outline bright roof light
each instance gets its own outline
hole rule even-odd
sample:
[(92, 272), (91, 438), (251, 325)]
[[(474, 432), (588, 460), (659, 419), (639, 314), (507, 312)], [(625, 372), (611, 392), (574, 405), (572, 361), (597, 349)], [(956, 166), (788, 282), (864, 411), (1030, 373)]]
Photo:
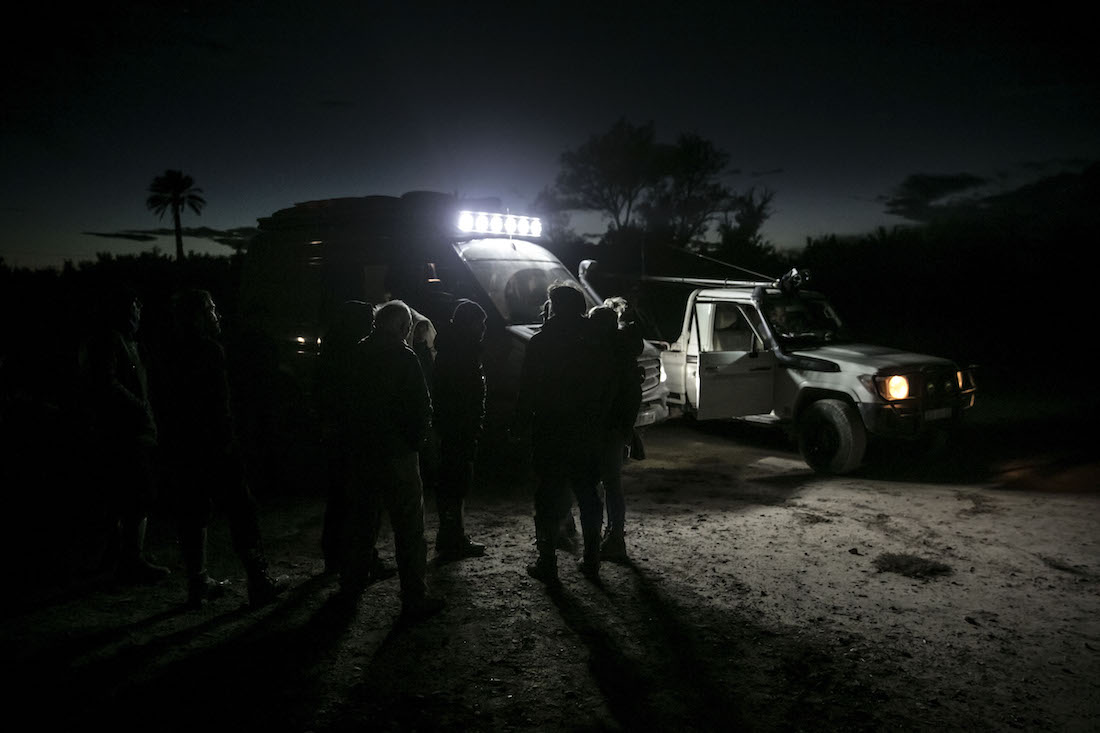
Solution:
[(538, 218), (532, 217), (509, 215), (487, 212), (460, 211), (458, 216), (457, 226), (460, 231), (475, 233), (517, 235), (531, 237), (541, 237), (542, 227), (541, 222)]

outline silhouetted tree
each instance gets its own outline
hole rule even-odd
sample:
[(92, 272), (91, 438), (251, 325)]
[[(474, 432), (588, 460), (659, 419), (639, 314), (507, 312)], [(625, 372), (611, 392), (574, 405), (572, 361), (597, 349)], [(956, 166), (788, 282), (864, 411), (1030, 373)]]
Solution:
[[(621, 118), (608, 132), (592, 137), (578, 149), (564, 153), (561, 158), (561, 170), (554, 185), (539, 195), (544, 209), (560, 211), (580, 210), (598, 212), (611, 222), (600, 243), (613, 248), (643, 240), (685, 249), (702, 250), (708, 235), (713, 235), (712, 224), (725, 212), (738, 211), (750, 236), (758, 234), (760, 226), (770, 212), (771, 193), (735, 195), (720, 179), (729, 173), (729, 154), (697, 134), (681, 134), (674, 145), (657, 143), (652, 122), (638, 127)], [(750, 223), (749, 216), (758, 217)]]
[(759, 267), (772, 268), (780, 266), (784, 258), (778, 254), (774, 246), (763, 237), (761, 230), (764, 223), (771, 214), (771, 204), (775, 194), (767, 189), (750, 188), (746, 193), (736, 195), (729, 199), (728, 208), (724, 211), (718, 227), (719, 241), (710, 249), (716, 258), (744, 267)]
[(639, 208), (647, 230), (676, 247), (686, 248), (705, 235), (712, 221), (730, 205), (733, 195), (718, 179), (728, 170), (729, 155), (715, 146), (712, 142), (694, 134), (682, 134), (673, 147), (660, 147), (657, 152), (659, 169), (662, 175), (654, 184)]
[(596, 211), (609, 217), (612, 229), (619, 229), (631, 222), (635, 209), (647, 190), (652, 188), (662, 177), (660, 149), (656, 142), (653, 122), (638, 127), (620, 118), (607, 133), (593, 136), (577, 150), (564, 152), (560, 158), (561, 168), (555, 183), (555, 198), (563, 209)]
[(161, 217), (170, 209), (173, 216), (177, 262), (182, 262), (184, 257), (180, 212), (185, 206), (189, 208), (197, 215), (201, 215), (201, 210), (206, 203), (201, 188), (196, 188), (192, 177), (176, 170), (166, 170), (164, 174), (153, 179), (148, 190), (149, 195), (146, 202), (147, 208)]

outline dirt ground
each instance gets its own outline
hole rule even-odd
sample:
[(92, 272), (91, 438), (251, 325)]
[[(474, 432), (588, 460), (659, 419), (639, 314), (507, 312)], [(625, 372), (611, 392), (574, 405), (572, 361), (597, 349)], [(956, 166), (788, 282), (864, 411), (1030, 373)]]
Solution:
[[(449, 603), (442, 614), (413, 628), (396, 627), (397, 579), (376, 583), (353, 608), (335, 601), (336, 579), (324, 575), (318, 549), (323, 503), (317, 496), (264, 498), (263, 525), (274, 569), (293, 583), (282, 602), (256, 611), (245, 608), (243, 574), (230, 551), (224, 519), (213, 526), (212, 571), (234, 580), (230, 595), (200, 611), (181, 610), (184, 591), (177, 551), (165, 527), (154, 522), (149, 542), (157, 558), (173, 567), (173, 577), (154, 588), (116, 589), (92, 577), (8, 609), (1, 622), (9, 718), (26, 719), (39, 729), (330, 731), (377, 730), (755, 730), (766, 731), (989, 730), (1090, 731), (1100, 729), (1100, 481), (1087, 443), (1058, 440), (1046, 424), (996, 434), (997, 415), (989, 412), (985, 424), (936, 454), (898, 459), (885, 449), (855, 476), (827, 480), (810, 473), (786, 443), (773, 434), (735, 425), (703, 426), (677, 418), (646, 433), (648, 457), (626, 466), (629, 565), (603, 564), (600, 585), (587, 581), (563, 556), (561, 592), (551, 593), (523, 572), (534, 551), (530, 476), (516, 467), (483, 476), (468, 512), (469, 530), (491, 548), (486, 557), (430, 567), (429, 582)], [(435, 517), (428, 500), (428, 534), (434, 535)], [(393, 558), (388, 533), (379, 548)]]

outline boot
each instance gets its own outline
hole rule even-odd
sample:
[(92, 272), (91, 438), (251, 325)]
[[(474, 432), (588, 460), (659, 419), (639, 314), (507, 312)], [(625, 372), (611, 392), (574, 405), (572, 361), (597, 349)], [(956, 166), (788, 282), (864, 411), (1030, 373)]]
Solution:
[(625, 543), (625, 538), (623, 530), (618, 528), (609, 528), (603, 539), (600, 548), (600, 556), (602, 560), (614, 562), (627, 562), (628, 558)]
[(486, 545), (471, 540), (464, 530), (463, 504), (462, 500), (447, 500), (439, 499), (439, 529), (436, 540), (436, 552), (439, 559), (446, 562), (471, 557), (484, 556), (486, 549)]
[(532, 577), (550, 587), (557, 587), (561, 584), (558, 575), (556, 552), (557, 538), (556, 527), (543, 527), (536, 521), (536, 545), (538, 556), (537, 560), (526, 567), (526, 572)]
[(594, 581), (598, 579), (600, 560), (600, 526), (586, 527), (582, 525), (584, 545), (583, 556), (578, 563), (578, 568), (585, 576)]
[(208, 602), (225, 596), (230, 581), (211, 578), (206, 569), (206, 547), (207, 529), (194, 527), (180, 530), (180, 544), (183, 562), (188, 574), (188, 592), (185, 606), (192, 609), (200, 608)]
[(186, 607), (192, 609), (198, 609), (204, 606), (207, 602), (216, 600), (225, 595), (230, 584), (228, 580), (216, 580), (204, 572), (190, 577), (188, 581), (188, 593)]
[(398, 621), (403, 624), (413, 624), (423, 621), (440, 612), (446, 605), (444, 599), (426, 594), (418, 597), (403, 598), (401, 611)]
[(115, 571), (115, 580), (126, 585), (147, 585), (157, 583), (171, 574), (169, 568), (149, 562), (144, 556), (144, 542), (147, 525), (147, 516), (139, 519), (124, 519), (119, 525), (121, 552)]
[(526, 566), (526, 571), (528, 575), (543, 583), (549, 587), (556, 587), (560, 585), (560, 580), (558, 574), (556, 557), (548, 557), (540, 556), (535, 562), (531, 563)]
[(247, 552), (244, 561), (247, 578), (248, 598), (250, 607), (258, 607), (266, 605), (274, 601), (286, 588), (286, 577), (274, 578), (268, 571), (267, 563), (262, 551), (257, 548)]

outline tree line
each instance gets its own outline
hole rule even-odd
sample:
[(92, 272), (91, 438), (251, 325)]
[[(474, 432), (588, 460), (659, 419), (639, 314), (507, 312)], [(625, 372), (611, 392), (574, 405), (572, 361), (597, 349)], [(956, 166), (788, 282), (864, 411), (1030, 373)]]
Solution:
[[(587, 256), (621, 263), (649, 256), (654, 267), (660, 252), (687, 253), (705, 269), (691, 272), (676, 270), (685, 260), (665, 260), (670, 275), (731, 276), (730, 268), (771, 278), (795, 266), (811, 271), (814, 283), (830, 295), (842, 313), (874, 335), (884, 334), (907, 342), (903, 346), (951, 353), (973, 351), (978, 359), (1011, 349), (997, 334), (1005, 328), (1002, 290), (1015, 283), (1039, 279), (1049, 283), (1089, 270), (1100, 225), (1100, 164), (1082, 165), (1080, 171), (1049, 176), (1015, 190), (991, 195), (977, 193), (987, 181), (971, 174), (913, 174), (880, 198), (884, 209), (909, 223), (856, 236), (809, 236), (801, 249), (780, 251), (762, 234), (777, 193), (767, 188), (734, 189), (728, 182), (736, 172), (729, 153), (698, 134), (682, 133), (671, 143), (658, 141), (654, 123), (636, 124), (621, 118), (606, 131), (561, 154), (558, 176), (538, 196), (533, 207), (545, 220), (546, 245), (571, 267)], [(130, 258), (100, 254), (95, 263), (66, 263), (63, 271), (21, 272), (0, 263), (0, 284), (4, 284), (6, 333), (20, 333), (27, 318), (13, 316), (28, 297), (43, 303), (34, 319), (56, 310), (60, 301), (81, 297), (75, 283), (101, 277), (128, 277), (134, 282), (157, 283), (205, 270), (224, 310), (231, 315), (236, 292), (232, 282), (245, 250), (236, 237), (230, 243), (236, 253), (222, 266), (210, 265), (215, 258), (184, 257), (182, 216), (188, 211), (199, 217), (207, 201), (191, 176), (176, 169), (154, 177), (147, 190), (146, 207), (159, 218), (171, 214), (175, 239), (175, 270), (157, 250)], [(607, 228), (585, 237), (570, 228), (571, 216), (584, 211), (600, 215)], [(1076, 313), (1088, 309), (1079, 286), (1058, 294)], [(1078, 318), (1055, 319), (1050, 327), (1062, 334)], [(1035, 320), (1038, 309), (1021, 309), (1014, 320)]]

